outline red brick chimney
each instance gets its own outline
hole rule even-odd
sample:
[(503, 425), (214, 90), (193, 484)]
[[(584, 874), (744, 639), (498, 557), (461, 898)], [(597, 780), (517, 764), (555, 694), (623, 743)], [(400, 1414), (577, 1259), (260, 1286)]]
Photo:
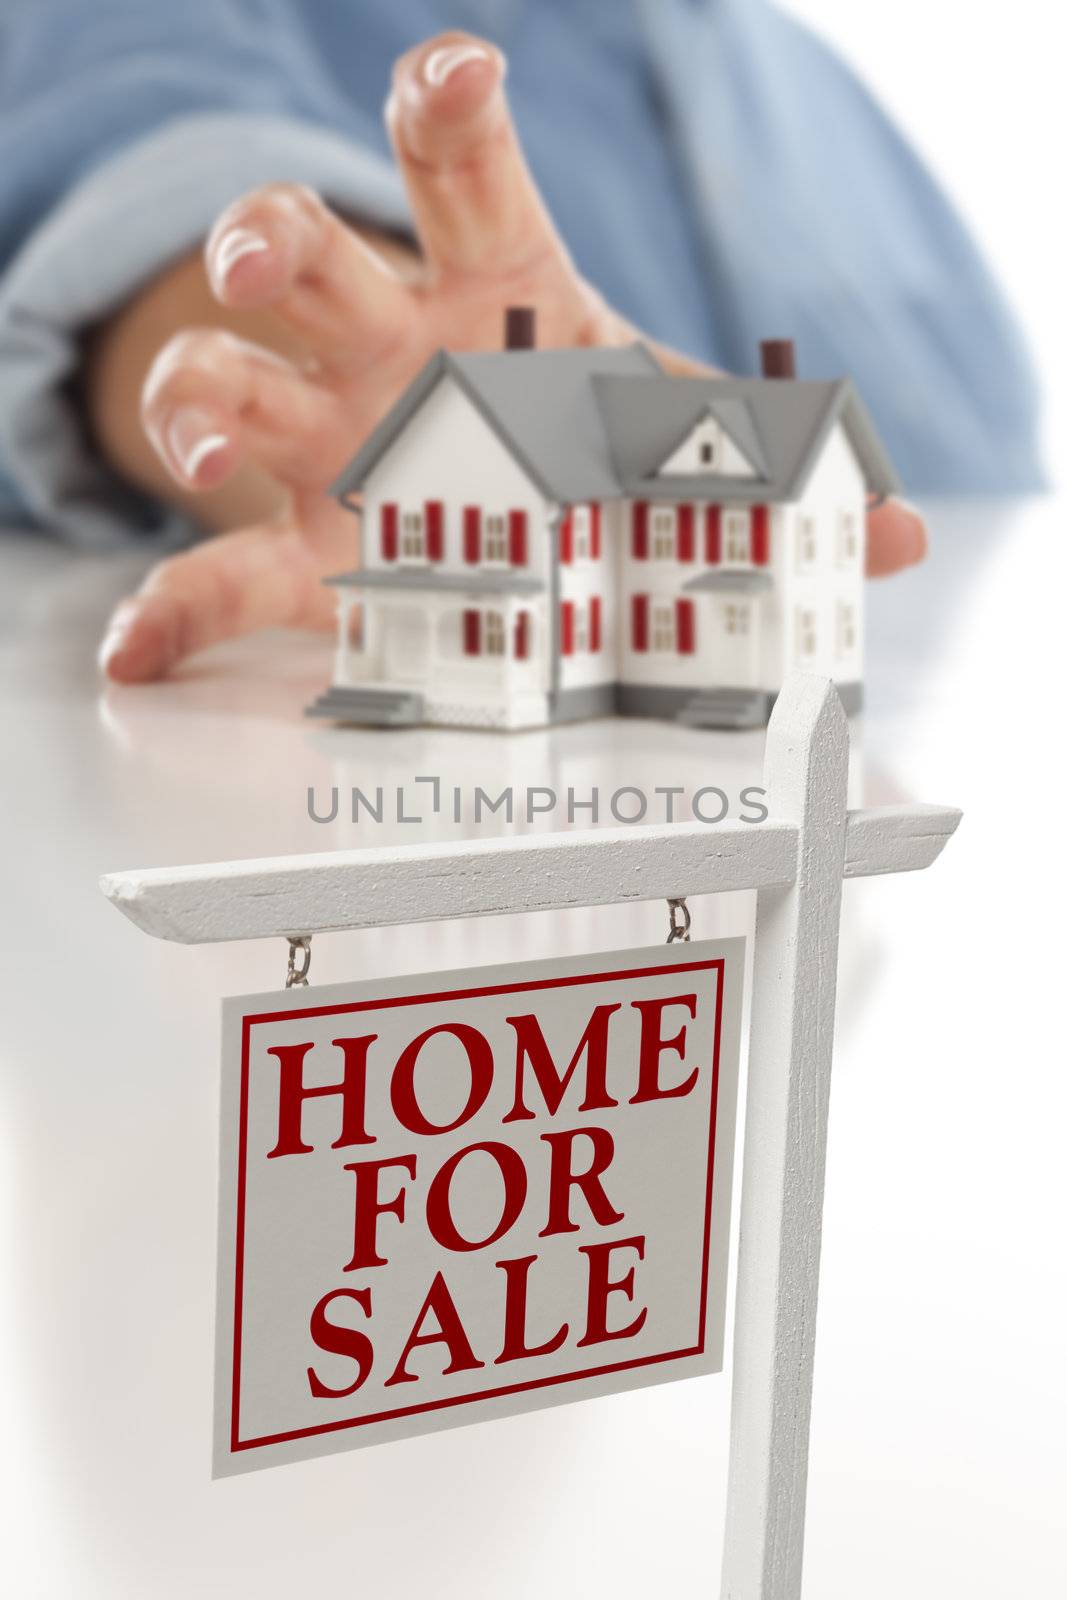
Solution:
[(792, 339), (778, 338), (760, 341), (761, 374), (764, 379), (793, 379), (796, 375), (795, 348)]
[(504, 346), (506, 350), (534, 349), (536, 345), (536, 312), (533, 307), (523, 306), (509, 306), (505, 308), (504, 333)]

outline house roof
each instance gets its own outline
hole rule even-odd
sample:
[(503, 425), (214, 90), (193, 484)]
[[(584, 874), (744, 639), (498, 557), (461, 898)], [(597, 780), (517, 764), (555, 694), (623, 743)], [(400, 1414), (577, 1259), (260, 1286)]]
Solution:
[[(446, 375), (453, 378), (547, 498), (566, 504), (626, 496), (682, 500), (707, 498), (709, 493), (740, 501), (790, 501), (800, 496), (832, 427), (840, 420), (864, 471), (868, 489), (877, 494), (893, 493), (900, 485), (868, 414), (850, 381), (673, 377), (664, 373), (647, 347), (637, 344), (624, 349), (517, 350), (457, 354), (441, 351), (420, 372), (331, 488), (340, 500), (357, 491), (429, 394)], [(657, 470), (698, 422), (711, 412), (754, 468), (755, 476), (657, 474)]]
[[(868, 489), (882, 495), (900, 487), (894, 469), (851, 382), (789, 379), (678, 378), (660, 374), (621, 379), (609, 374), (593, 377), (620, 491), (631, 496), (683, 500), (706, 497), (711, 487), (731, 499), (791, 501), (800, 495), (834, 424), (840, 420), (864, 472)], [(753, 466), (755, 477), (711, 475), (656, 475), (656, 470), (710, 410)]]
[(429, 394), (447, 374), (452, 377), (547, 497), (563, 504), (615, 497), (620, 493), (592, 378), (599, 376), (622, 379), (659, 374), (660, 368), (643, 344), (628, 347), (462, 353), (438, 352), (417, 376), (331, 488), (340, 499), (360, 489), (367, 476)]

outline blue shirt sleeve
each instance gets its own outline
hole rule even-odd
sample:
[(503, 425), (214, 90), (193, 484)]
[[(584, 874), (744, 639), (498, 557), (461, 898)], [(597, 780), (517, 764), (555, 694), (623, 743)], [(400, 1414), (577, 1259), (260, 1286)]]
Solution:
[(8, 2), (0, 21), (0, 519), (43, 526), (88, 546), (106, 547), (138, 532), (174, 542), (190, 535), (183, 520), (119, 482), (94, 452), (72, 392), (84, 330), (123, 301), (166, 262), (195, 247), (220, 209), (246, 190), (270, 181), (309, 182), (342, 209), (389, 226), (406, 226), (407, 211), (398, 180), (388, 159), (378, 110), (345, 102), (300, 26), (298, 8), (268, 0), (182, 0), (176, 6), (133, 4), (126, 0), (33, 0)]
[(792, 335), (806, 376), (853, 375), (905, 482), (916, 491), (1020, 492), (1042, 486), (1036, 381), (1014, 320), (972, 240), (922, 162), (850, 70), (811, 33), (762, 0), (320, 0), (0, 0), (0, 519), (27, 521), (95, 546), (142, 534), (187, 538), (187, 526), (110, 475), (89, 442), (73, 392), (83, 334), (171, 259), (194, 247), (224, 204), (261, 182), (307, 181), (343, 210), (392, 226), (405, 226), (406, 208), (379, 115), (392, 61), (415, 41), (456, 23), (492, 37), (509, 53), (509, 92), (530, 164), (578, 265), (609, 299), (649, 333), (739, 372), (751, 371), (760, 337)]

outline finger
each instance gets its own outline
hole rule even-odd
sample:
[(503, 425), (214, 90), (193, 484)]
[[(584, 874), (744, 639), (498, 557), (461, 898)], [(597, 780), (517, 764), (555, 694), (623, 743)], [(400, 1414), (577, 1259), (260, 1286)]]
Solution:
[(225, 482), (245, 459), (252, 459), (284, 484), (297, 485), (328, 482), (350, 453), (351, 433), (331, 396), (280, 356), (219, 329), (191, 329), (173, 337), (154, 360), (142, 390), (141, 419), (146, 432), (160, 458), (183, 487), (205, 490)]
[(337, 619), (333, 593), (321, 580), (327, 574), (351, 568), (357, 555), (357, 519), (331, 502), (320, 502), (312, 537), (307, 537), (308, 511), (297, 507), (292, 520), (282, 525), (262, 525), (219, 536), (157, 565), (138, 593), (118, 605), (99, 650), (99, 665), (108, 678), (125, 684), (162, 678), (182, 659), (215, 643), (271, 627), (330, 628)]
[(866, 570), (868, 576), (876, 577), (888, 575), (921, 561), (925, 556), (928, 545), (927, 533), (922, 517), (914, 508), (902, 501), (890, 499), (868, 513)]
[(566, 253), (526, 165), (504, 96), (505, 59), (496, 48), (471, 35), (450, 31), (401, 56), (394, 70), (393, 88), (385, 109), (386, 121), (408, 193), (421, 243), (431, 266), (442, 272), (487, 272), (506, 278), (546, 259), (566, 262)]
[(205, 246), (205, 263), (214, 294), (221, 303), (232, 308), (270, 308), (306, 339), (326, 368), (347, 370), (376, 359), (402, 332), (411, 311), (411, 293), (386, 261), (333, 213), (313, 191), (302, 186), (278, 184), (263, 188), (234, 203), (216, 222)]

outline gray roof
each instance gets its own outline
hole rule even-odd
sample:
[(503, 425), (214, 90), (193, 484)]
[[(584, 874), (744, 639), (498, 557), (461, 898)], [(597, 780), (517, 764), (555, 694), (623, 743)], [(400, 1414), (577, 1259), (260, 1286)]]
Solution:
[(477, 568), (467, 572), (448, 572), (429, 566), (391, 566), (383, 568), (359, 569), (328, 578), (324, 581), (330, 585), (405, 592), (446, 591), (464, 594), (525, 595), (540, 593), (545, 589), (544, 581), (531, 574), (510, 569)]
[(447, 374), (452, 376), (547, 498), (564, 504), (616, 497), (619, 491), (592, 378), (605, 375), (620, 379), (658, 374), (661, 368), (643, 344), (630, 347), (464, 353), (438, 352), (418, 375), (331, 488), (340, 499), (360, 489), (370, 471), (438, 382)]
[[(849, 381), (672, 377), (664, 373), (646, 347), (636, 344), (624, 349), (517, 350), (454, 354), (441, 350), (421, 371), (334, 484), (331, 491), (341, 499), (361, 489), (367, 476), (438, 382), (450, 374), (547, 498), (566, 504), (626, 496), (681, 500), (727, 498), (739, 501), (789, 501), (799, 498), (833, 425), (840, 420), (863, 468), (869, 490), (884, 496), (900, 486), (864, 406)], [(716, 474), (655, 476), (657, 469), (710, 411), (756, 470), (755, 478)]]
[[(800, 496), (833, 425), (840, 420), (860, 462), (870, 491), (886, 495), (900, 486), (864, 406), (849, 380), (824, 381), (772, 379), (676, 378), (661, 374), (622, 379), (608, 374), (592, 379), (604, 418), (619, 489), (629, 496), (686, 500), (715, 494), (743, 501), (792, 501)], [(656, 469), (710, 410), (757, 471), (755, 478), (711, 474), (656, 476)]]
[(684, 582), (683, 591), (699, 593), (704, 591), (750, 594), (768, 591), (773, 587), (773, 579), (765, 569), (754, 569), (713, 567)]

